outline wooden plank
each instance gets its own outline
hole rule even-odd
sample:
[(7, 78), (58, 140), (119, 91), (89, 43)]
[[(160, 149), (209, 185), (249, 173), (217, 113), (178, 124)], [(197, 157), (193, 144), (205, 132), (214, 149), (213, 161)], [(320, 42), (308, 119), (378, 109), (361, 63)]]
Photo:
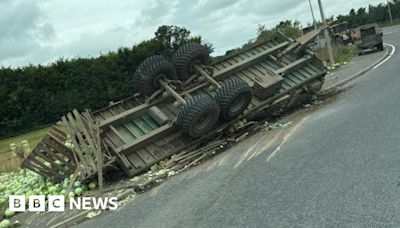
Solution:
[(258, 47), (267, 45), (272, 42), (272, 40), (268, 40), (262, 43), (257, 44), (248, 48), (244, 49), (234, 53), (234, 54), (229, 55), (226, 57), (214, 63), (213, 65), (219, 64), (221, 62), (225, 61), (227, 59), (240, 55), (247, 53), (248, 54), (250, 49), (256, 48)]
[(91, 150), (96, 150), (97, 147), (93, 141), (93, 137), (94, 138), (91, 134), (90, 135), (82, 120), (80, 115), (76, 109), (74, 109), (73, 112), (77, 121), (80, 126), (80, 129), (83, 133), (85, 137), (85, 142), (89, 144), (89, 149), (88, 147), (87, 153), (91, 153), (89, 155), (90, 162), (89, 160), (94, 172), (96, 170), (96, 166), (94, 161), (93, 160), (95, 157), (95, 152)]
[(154, 157), (151, 153), (150, 154), (146, 147), (144, 147), (140, 149), (135, 152), (144, 162), (146, 164), (153, 163), (151, 162), (155, 160), (158, 157)]
[(106, 128), (112, 124), (115, 125), (117, 125), (120, 123), (124, 122), (128, 119), (133, 118), (142, 114), (142, 113), (148, 111), (146, 110), (152, 106), (152, 105), (145, 103), (119, 114), (100, 122), (100, 128)]
[(121, 140), (125, 145), (127, 142), (119, 132), (111, 125), (109, 125), (109, 129)]
[(285, 66), (279, 69), (274, 73), (278, 74), (281, 74), (290, 72), (290, 71), (302, 66), (308, 63), (313, 58), (310, 56), (306, 56), (293, 62), (288, 65)]
[(272, 48), (268, 49), (249, 58), (239, 63), (235, 64), (220, 71), (216, 71), (213, 77), (217, 80), (221, 80), (233, 74), (235, 74), (247, 68), (248, 67), (258, 63), (264, 60), (266, 56), (267, 56), (275, 52), (276, 52), (285, 47), (290, 43), (288, 42), (284, 42)]
[(136, 149), (140, 148), (145, 145), (150, 143), (151, 141), (156, 140), (165, 136), (171, 133), (173, 129), (173, 125), (171, 124), (166, 124), (146, 135), (145, 135), (137, 140), (132, 141), (128, 143), (127, 144), (117, 148), (116, 151), (118, 153), (122, 153), (126, 154), (136, 150)]
[[(65, 159), (56, 153), (51, 150), (51, 142), (48, 141), (48, 138), (44, 137), (42, 141), (44, 142), (42, 144), (41, 142), (38, 146), (39, 149), (43, 149), (47, 154), (56, 159), (61, 161), (71, 168), (74, 168), (71, 163), (65, 162)], [(39, 151), (38, 153), (40, 153)]]
[[(61, 118), (64, 125), (67, 129), (67, 133), (68, 131), (70, 135), (71, 134), (71, 130), (70, 130), (68, 122), (65, 116), (64, 116)], [(74, 151), (75, 150), (71, 150), (75, 161), (76, 165), (79, 165), (79, 161), (77, 155)]]
[(66, 133), (61, 131), (61, 130), (54, 126), (49, 130), (50, 131), (46, 134), (49, 134), (53, 136), (53, 137), (58, 139), (60, 141), (65, 141), (67, 136), (66, 137)]
[(91, 113), (87, 112), (82, 114), (87, 117), (86, 118), (87, 122), (89, 128), (91, 128), (89, 130), (93, 139), (94, 149), (94, 153), (96, 161), (99, 187), (100, 192), (102, 193), (103, 189), (103, 171), (104, 163), (102, 153), (102, 144), (100, 136), (100, 129), (98, 123), (91, 118), (90, 114)]
[(133, 167), (132, 166), (131, 162), (127, 159), (125, 155), (120, 153), (121, 152), (117, 152), (116, 149), (112, 149), (111, 151), (112, 153), (117, 159), (121, 165), (124, 170), (129, 170)]
[(60, 176), (60, 175), (56, 170), (49, 167), (45, 165), (44, 164), (44, 163), (37, 159), (37, 157), (36, 156), (31, 159), (32, 163), (30, 164), (35, 164), (36, 168), (42, 171), (50, 173), (54, 176)]
[(47, 136), (51, 142), (51, 145), (58, 151), (63, 151), (67, 150), (67, 151), (71, 149), (69, 148), (64, 144), (65, 143), (56, 138), (52, 135), (51, 134), (47, 134)]
[(56, 141), (54, 141), (51, 135), (44, 136), (47, 137), (48, 141), (43, 141), (44, 144), (49, 148), (54, 150), (57, 155), (60, 154), (59, 157), (63, 156), (65, 157), (62, 157), (63, 160), (68, 159), (72, 161), (74, 160), (73, 154), (72, 150), (63, 144), (60, 144)]
[(33, 170), (33, 171), (50, 179), (54, 176), (49, 172), (45, 170), (41, 169), (36, 166), (36, 164), (35, 164), (30, 161), (31, 162), (24, 163), (24, 166), (29, 169)]
[(55, 162), (53, 159), (51, 159), (43, 154), (44, 153), (36, 153), (37, 156), (48, 162), (53, 166), (57, 168), (59, 170), (64, 170), (66, 169), (62, 166), (56, 163)]
[(72, 187), (77, 179), (77, 178), (79, 174), (80, 168), (78, 165), (75, 170), (71, 179), (70, 178), (70, 183), (69, 183), (65, 193), (64, 197), (67, 197), (72, 188)]
[[(85, 157), (84, 156), (81, 152), (80, 149), (80, 142), (79, 144), (75, 136), (77, 136), (79, 140), (79, 141), (84, 142), (83, 138), (82, 137), (79, 133), (79, 131), (77, 135), (77, 128), (74, 122), (74, 121), (73, 117), (71, 113), (68, 113), (67, 115), (68, 121), (67, 120), (68, 128), (69, 130), (70, 128), (70, 136), (75, 146), (74, 151), (78, 156), (79, 158), (79, 162), (81, 162), (82, 163), (84, 167), (88, 167), (88, 164)], [(87, 170), (85, 169), (86, 170), (81, 170), (81, 176), (82, 178), (87, 175)]]
[(90, 144), (88, 144), (90, 137), (89, 135), (89, 138), (83, 138), (82, 134), (81, 133), (86, 127), (83, 122), (79, 122), (78, 117), (79, 119), (80, 115), (75, 109), (72, 113), (68, 113), (67, 115), (69, 118), (69, 123), (71, 123), (74, 127), (75, 128), (74, 133), (76, 137), (77, 137), (79, 141), (75, 141), (78, 143), (75, 149), (78, 148), (76, 151), (80, 153), (81, 147), (84, 146), (87, 150), (86, 149), (86, 154), (81, 153), (86, 163), (86, 165), (83, 165), (83, 169), (81, 166), (81, 171), (83, 171), (87, 177), (93, 174), (93, 172), (96, 170), (96, 166), (94, 162), (93, 157), (90, 152)]
[(98, 179), (99, 189), (100, 193), (103, 193), (103, 166), (104, 166), (103, 162), (103, 158), (101, 152), (101, 143), (100, 132), (100, 128), (97, 124), (96, 127), (96, 133), (97, 145), (99, 145), (99, 146), (96, 151), (96, 159), (97, 163)]

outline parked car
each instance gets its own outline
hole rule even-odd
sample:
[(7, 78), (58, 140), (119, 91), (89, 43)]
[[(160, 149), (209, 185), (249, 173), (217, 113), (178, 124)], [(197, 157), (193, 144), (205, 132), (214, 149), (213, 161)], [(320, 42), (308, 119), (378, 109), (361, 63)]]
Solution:
[(381, 28), (375, 23), (371, 24), (369, 24), (361, 26), (357, 28), (357, 32), (359, 43), (358, 42), (359, 54), (361, 55), (368, 51), (376, 50), (381, 51), (385, 50), (384, 49), (383, 40), (383, 33)]

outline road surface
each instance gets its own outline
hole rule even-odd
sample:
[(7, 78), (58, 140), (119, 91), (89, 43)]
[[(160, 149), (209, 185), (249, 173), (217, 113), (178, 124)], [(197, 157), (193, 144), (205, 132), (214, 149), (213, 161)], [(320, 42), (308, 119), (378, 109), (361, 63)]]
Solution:
[[(284, 142), (259, 153), (247, 148), (249, 144), (267, 143), (260, 135), (253, 137), (247, 147), (241, 146), (175, 178), (148, 192), (120, 210), (86, 222), (80, 227), (400, 227), (400, 60), (400, 55), (396, 53), (387, 62), (351, 83), (346, 92), (338, 96), (335, 102), (311, 114), (294, 126)], [(400, 34), (399, 27), (386, 29), (385, 41), (400, 49)]]

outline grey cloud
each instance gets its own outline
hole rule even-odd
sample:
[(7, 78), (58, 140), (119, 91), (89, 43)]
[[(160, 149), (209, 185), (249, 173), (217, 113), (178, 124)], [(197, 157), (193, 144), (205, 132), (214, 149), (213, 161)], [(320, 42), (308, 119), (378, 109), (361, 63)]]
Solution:
[(214, 0), (207, 0), (201, 4), (200, 10), (204, 12), (202, 13), (208, 13), (217, 10), (222, 10), (236, 4), (241, 1), (223, 0), (216, 1)]
[(50, 24), (42, 24), (42, 19), (43, 13), (38, 5), (33, 1), (2, 1), (0, 4), (0, 26), (1, 30), (0, 37), (0, 62), (8, 62), (9, 59), (15, 57), (20, 57), (26, 55), (30, 52), (41, 48), (40, 42), (50, 38), (54, 32)]
[(288, 12), (292, 10), (300, 5), (307, 3), (305, 0), (301, 1), (297, 0), (288, 0), (274, 1), (274, 4), (270, 1), (247, 0), (243, 0), (240, 4), (238, 8), (239, 9), (241, 13), (248, 14), (253, 14), (267, 16), (271, 17), (279, 14), (284, 15)]
[[(255, 37), (258, 24), (264, 24), (270, 27), (282, 20), (300, 20), (305, 24), (312, 20), (307, 0), (281, 0), (277, 1), (243, 0), (130, 0), (107, 1), (89, 0), (82, 1), (32, 0), (0, 0), (0, 60), (0, 65), (7, 65), (18, 66), (30, 63), (46, 63), (60, 57), (95, 56), (105, 52), (114, 50), (122, 46), (130, 46), (143, 40), (152, 37), (158, 26), (165, 24), (183, 26), (192, 31), (192, 35), (199, 35), (216, 46), (216, 54), (222, 54), (227, 50), (241, 45), (250, 39)], [(325, 0), (326, 15), (331, 15), (341, 13), (346, 13), (353, 7), (367, 6), (369, 3), (376, 4), (385, 0), (343, 0), (329, 1)], [(315, 0), (313, 0), (314, 8), (317, 17), (319, 16)]]

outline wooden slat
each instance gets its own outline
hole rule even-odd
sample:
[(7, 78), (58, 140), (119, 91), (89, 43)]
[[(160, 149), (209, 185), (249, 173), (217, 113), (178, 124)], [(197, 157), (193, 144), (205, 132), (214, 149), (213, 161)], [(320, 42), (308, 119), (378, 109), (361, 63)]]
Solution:
[(158, 139), (163, 137), (171, 133), (173, 129), (173, 125), (171, 124), (167, 124), (138, 139), (130, 142), (116, 149), (117, 154), (118, 153), (128, 153), (135, 150), (144, 145), (149, 144), (150, 141)]
[[(70, 135), (72, 131), (70, 128), (67, 120), (65, 116), (64, 116), (61, 118), (64, 125), (67, 129), (67, 130), (69, 133)], [(75, 162), (77, 165), (78, 167), (79, 162), (78, 157), (74, 150), (70, 150), (72, 151)]]
[(36, 155), (44, 160), (48, 162), (53, 166), (57, 168), (59, 170), (65, 170), (64, 167), (56, 163), (55, 164), (55, 160), (51, 159), (43, 154), (44, 153), (37, 153)]
[(43, 140), (43, 143), (39, 144), (39, 147), (44, 150), (48, 154), (52, 157), (56, 158), (56, 159), (61, 161), (63, 162), (72, 169), (76, 168), (71, 164), (67, 162), (65, 162), (65, 159), (60, 156), (56, 153), (52, 151), (50, 147), (53, 146), (50, 144), (49, 146), (49, 141), (46, 140), (49, 140), (45, 137)]
[(248, 67), (258, 63), (264, 60), (266, 56), (271, 54), (285, 47), (290, 43), (288, 42), (284, 42), (272, 48), (266, 50), (251, 57), (250, 57), (243, 61), (239, 63), (235, 64), (220, 71), (216, 71), (213, 77), (218, 80), (221, 80), (233, 74), (235, 74), (247, 68)]
[(37, 159), (37, 157), (36, 156), (31, 159), (33, 165), (34, 164), (35, 164), (39, 170), (43, 171), (47, 171), (47, 172), (52, 174), (54, 176), (59, 177), (60, 175), (57, 171), (57, 170), (51, 168), (45, 165), (44, 163)]
[(127, 142), (119, 132), (111, 125), (109, 125), (109, 129), (121, 140), (125, 145)]
[(294, 69), (295, 69), (304, 65), (312, 59), (312, 57), (310, 56), (306, 56), (293, 62), (288, 65), (281, 68), (274, 73), (279, 74), (287, 73)]
[[(81, 162), (82, 163), (84, 167), (88, 167), (88, 162), (87, 162), (85, 157), (84, 156), (81, 152), (79, 147), (80, 145), (77, 140), (75, 136), (77, 136), (79, 141), (81, 142), (85, 142), (84, 141), (82, 137), (79, 133), (78, 131), (78, 134), (76, 134), (77, 130), (77, 128), (74, 122), (74, 120), (71, 113), (69, 113), (68, 112), (67, 117), (69, 121), (67, 121), (68, 128), (70, 131), (70, 136), (75, 146), (74, 151), (78, 156), (79, 158), (79, 162)], [(81, 170), (81, 177), (83, 180), (85, 176), (89, 174), (86, 173), (87, 170)]]
[(146, 109), (152, 106), (148, 105), (150, 104), (144, 103), (132, 109), (131, 109), (119, 114), (100, 122), (100, 128), (105, 128), (111, 124), (118, 125), (114, 123), (116, 122), (118, 122), (118, 124), (130, 118), (133, 118), (140, 115), (144, 112), (148, 110)]
[(103, 158), (101, 152), (101, 142), (100, 133), (100, 129), (99, 125), (96, 125), (96, 133), (97, 145), (99, 146), (96, 151), (97, 168), (98, 172), (98, 179), (99, 189), (100, 193), (103, 193), (103, 166), (104, 166), (103, 162)]
[(76, 109), (72, 111), (73, 112), (78, 123), (80, 127), (79, 128), (83, 133), (85, 137), (85, 142), (89, 144), (89, 148), (87, 149), (87, 153), (89, 153), (90, 159), (89, 163), (92, 165), (93, 171), (96, 171), (97, 168), (93, 158), (95, 158), (95, 153), (91, 150), (96, 150), (97, 148), (98, 147), (94, 145), (96, 144), (92, 141), (94, 137), (91, 135), (90, 135), (81, 118), (79, 113), (78, 113)]
[(54, 176), (49, 172), (47, 170), (43, 170), (43, 169), (37, 167), (36, 164), (35, 164), (31, 161), (24, 163), (24, 167), (25, 167), (34, 171), (35, 172), (40, 174), (50, 179)]

